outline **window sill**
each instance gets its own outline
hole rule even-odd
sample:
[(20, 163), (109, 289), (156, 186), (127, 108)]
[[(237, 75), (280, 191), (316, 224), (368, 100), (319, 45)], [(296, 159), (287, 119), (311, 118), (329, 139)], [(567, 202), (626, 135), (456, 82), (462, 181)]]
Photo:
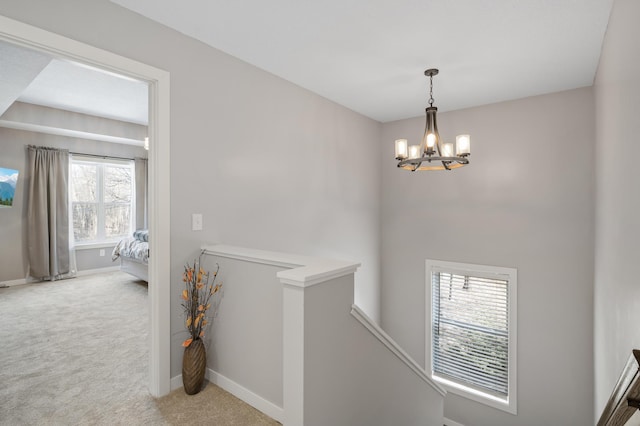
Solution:
[(115, 242), (104, 242), (96, 243), (80, 244), (76, 244), (75, 247), (76, 250), (88, 250), (93, 249), (108, 248), (112, 248), (116, 246), (117, 245), (117, 241), (113, 241)]
[(432, 379), (445, 388), (449, 392), (477, 402), (509, 413), (515, 415), (517, 415), (516, 401), (512, 398), (503, 398), (468, 387), (432, 374)]

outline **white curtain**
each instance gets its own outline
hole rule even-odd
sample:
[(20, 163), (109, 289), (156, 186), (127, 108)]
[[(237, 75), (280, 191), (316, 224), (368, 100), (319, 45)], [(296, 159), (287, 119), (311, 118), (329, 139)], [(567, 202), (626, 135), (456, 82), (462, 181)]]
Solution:
[(68, 150), (31, 146), (27, 146), (29, 169), (29, 188), (27, 214), (29, 275), (33, 278), (44, 280), (52, 280), (64, 278), (75, 274), (75, 263), (71, 258), (70, 244), (69, 191), (69, 154)]
[(136, 229), (148, 229), (147, 208), (148, 186), (148, 161), (144, 158), (135, 158), (135, 183), (136, 205), (136, 216), (135, 225)]

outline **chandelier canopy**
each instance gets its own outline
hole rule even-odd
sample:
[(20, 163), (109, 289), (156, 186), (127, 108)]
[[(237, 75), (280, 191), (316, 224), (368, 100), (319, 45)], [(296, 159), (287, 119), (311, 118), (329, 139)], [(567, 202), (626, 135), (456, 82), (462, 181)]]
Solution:
[(411, 171), (422, 170), (449, 170), (469, 165), (470, 145), (470, 134), (457, 135), (455, 144), (441, 141), (437, 125), (437, 107), (432, 106), (434, 102), (433, 93), (433, 77), (439, 73), (438, 69), (428, 69), (423, 73), (430, 78), (430, 92), (429, 105), (426, 109), (426, 122), (425, 131), (420, 145), (408, 145), (407, 139), (396, 139), (395, 144), (395, 158), (399, 161), (397, 167)]

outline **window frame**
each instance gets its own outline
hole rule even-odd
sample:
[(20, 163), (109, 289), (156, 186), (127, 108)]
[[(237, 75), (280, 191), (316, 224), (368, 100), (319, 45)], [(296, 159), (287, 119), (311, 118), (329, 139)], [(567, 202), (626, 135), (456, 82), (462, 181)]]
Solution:
[[(74, 203), (96, 204), (97, 208), (97, 235), (96, 239), (81, 241), (74, 240), (74, 244), (77, 249), (99, 248), (102, 247), (113, 246), (124, 237), (122, 236), (107, 238), (105, 233), (106, 221), (106, 207), (110, 205), (124, 204), (125, 203), (104, 202), (105, 167), (111, 166), (130, 168), (131, 172), (130, 230), (129, 235), (135, 231), (136, 207), (135, 161), (131, 160), (105, 157), (106, 158), (98, 158), (90, 156), (76, 155), (72, 155), (70, 160), (69, 187), (70, 194), (69, 199), (71, 232), (75, 233), (73, 226), (73, 207)], [(76, 164), (97, 166), (97, 173), (96, 180), (97, 202), (72, 201), (72, 191), (73, 183), (71, 168)]]
[[(426, 304), (425, 327), (426, 331), (425, 348), (425, 369), (432, 379), (443, 386), (447, 391), (515, 415), (517, 414), (517, 269), (513, 268), (491, 266), (427, 259), (425, 263), (425, 284)], [(434, 347), (433, 342), (433, 291), (432, 272), (441, 272), (507, 280), (509, 288), (508, 295), (508, 343), (507, 396), (503, 397), (468, 386), (445, 378), (434, 372), (433, 365), (433, 353)]]

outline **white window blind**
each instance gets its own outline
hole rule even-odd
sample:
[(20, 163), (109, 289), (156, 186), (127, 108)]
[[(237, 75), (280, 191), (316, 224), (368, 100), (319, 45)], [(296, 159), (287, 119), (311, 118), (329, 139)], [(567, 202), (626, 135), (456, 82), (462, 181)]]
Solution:
[(515, 290), (515, 269), (512, 274), (503, 273), (506, 268), (500, 268), (499, 272), (492, 272), (489, 267), (428, 261), (427, 277), (430, 281), (431, 303), (430, 333), (431, 357), (430, 367), (434, 378), (457, 384), (461, 387), (509, 404), (510, 391), (513, 387), (510, 375), (515, 372), (510, 364), (516, 360), (511, 339), (515, 337), (511, 321), (515, 318), (511, 311), (511, 292)]

